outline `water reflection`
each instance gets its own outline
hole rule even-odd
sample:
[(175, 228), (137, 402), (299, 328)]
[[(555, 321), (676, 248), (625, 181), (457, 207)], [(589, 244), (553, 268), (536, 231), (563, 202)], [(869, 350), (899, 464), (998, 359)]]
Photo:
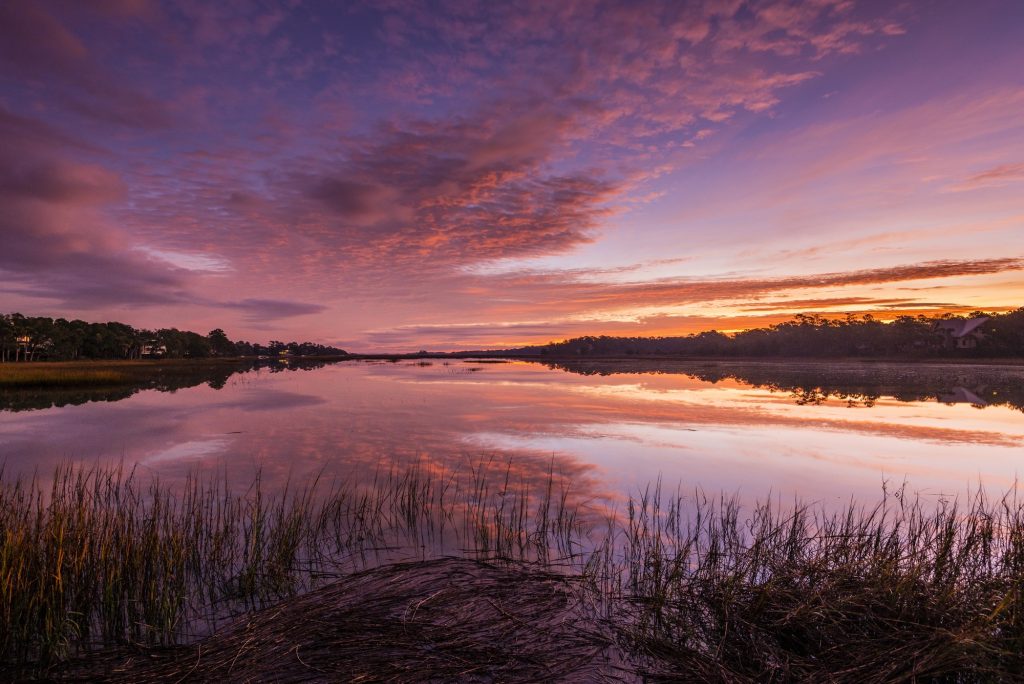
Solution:
[(0, 389), (0, 411), (27, 411), (77, 405), (93, 402), (115, 402), (124, 400), (143, 390), (152, 390), (160, 392), (171, 392), (200, 385), (206, 385), (214, 389), (222, 389), (232, 376), (258, 369), (268, 372), (279, 372), (316, 369), (327, 365), (328, 361), (306, 360), (284, 362), (276, 360), (247, 360), (228, 364), (169, 365), (161, 368), (158, 372), (141, 374), (138, 378), (128, 378), (111, 385)]
[[(222, 471), (235, 482), (246, 482), (258, 468), (266, 484), (319, 476), (369, 482), (386, 473), (414, 466), (445, 478), (490, 468), (496, 478), (540, 490), (552, 473), (559, 482), (571, 482), (575, 497), (615, 502), (660, 477), (669, 487), (734, 492), (751, 499), (771, 494), (814, 501), (877, 500), (883, 480), (902, 481), (929, 497), (959, 493), (979, 480), (999, 491), (1013, 485), (1024, 443), (1020, 367), (852, 364), (650, 364), (603, 362), (486, 364), (436, 360), (413, 363), (344, 362), (307, 372), (277, 372), (261, 367), (176, 387), (135, 388), (124, 400), (89, 400), (16, 413), (0, 411), (0, 458), (9, 470), (46, 472), (67, 459), (91, 463), (123, 461), (171, 478), (198, 468)], [(25, 407), (33, 400), (4, 396), (4, 404)]]
[(1024, 412), (1024, 367), (1004, 365), (967, 365), (936, 363), (899, 364), (871, 362), (725, 362), (646, 360), (621, 361), (569, 361), (545, 362), (547, 366), (585, 375), (646, 374), (681, 374), (713, 383), (729, 379), (775, 392), (788, 391), (798, 404), (821, 404), (831, 400), (840, 400), (852, 407), (860, 406), (871, 407), (883, 396), (906, 402), (934, 400), (949, 404), (964, 403), (979, 407), (1006, 406)]

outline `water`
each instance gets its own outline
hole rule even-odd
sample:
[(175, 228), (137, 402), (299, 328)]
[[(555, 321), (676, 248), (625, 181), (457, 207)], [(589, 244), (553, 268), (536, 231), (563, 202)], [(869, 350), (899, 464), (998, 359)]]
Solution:
[(746, 501), (771, 497), (841, 505), (852, 498), (871, 502), (906, 482), (909, 490), (940, 501), (982, 485), (997, 494), (1012, 488), (1024, 459), (1024, 367), (869, 363), (582, 362), (549, 366), (530, 362), (486, 363), (432, 360), (421, 362), (348, 362), (288, 372), (256, 370), (180, 383), (172, 391), (64, 392), (3, 392), (0, 415), (0, 456), (7, 473), (50, 473), (59, 463), (125, 463), (170, 479), (198, 469), (225, 473), (232, 482), (247, 483), (258, 470), (269, 485), (316, 476), (364, 481), (414, 465), (435, 474), (456, 474), (485, 466), (499, 476), (541, 486), (550, 473), (573, 483), (576, 493), (612, 504), (658, 480), (671, 489), (735, 494)]

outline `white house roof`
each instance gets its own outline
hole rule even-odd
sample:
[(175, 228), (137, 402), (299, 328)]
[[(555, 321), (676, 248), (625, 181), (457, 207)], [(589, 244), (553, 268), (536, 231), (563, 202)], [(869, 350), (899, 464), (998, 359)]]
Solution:
[(982, 325), (990, 319), (986, 316), (983, 316), (965, 320), (957, 319), (938, 321), (935, 325), (935, 330), (948, 332), (952, 337), (957, 338), (963, 337), (976, 331)]
[(981, 398), (975, 393), (970, 390), (963, 387), (955, 387), (949, 392), (939, 396), (939, 401), (943, 403), (968, 403), (978, 406), (987, 406), (988, 402)]

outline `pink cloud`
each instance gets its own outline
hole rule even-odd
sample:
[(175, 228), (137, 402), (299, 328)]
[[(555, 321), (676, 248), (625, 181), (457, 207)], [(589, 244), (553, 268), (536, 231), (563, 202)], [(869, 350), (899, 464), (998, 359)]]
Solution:
[(559, 273), (524, 273), (493, 277), (493, 291), (515, 292), (535, 303), (537, 310), (559, 310), (569, 313), (576, 313), (595, 308), (608, 309), (657, 305), (672, 305), (756, 297), (780, 291), (878, 284), (1013, 272), (1024, 269), (1024, 257), (974, 260), (950, 260), (854, 271), (770, 278), (673, 278), (647, 282), (625, 283), (590, 282), (566, 279)]
[(1024, 181), (1024, 164), (1003, 164), (985, 170), (968, 177), (962, 182), (953, 187), (957, 190), (969, 190), (986, 187), (1001, 187), (1008, 184)]

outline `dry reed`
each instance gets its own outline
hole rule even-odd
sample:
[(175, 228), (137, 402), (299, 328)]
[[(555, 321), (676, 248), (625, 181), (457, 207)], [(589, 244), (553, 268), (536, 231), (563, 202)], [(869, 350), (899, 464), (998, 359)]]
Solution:
[[(294, 680), (308, 678), (403, 681), (473, 677), (492, 680), (565, 678), (578, 671), (593, 677), (716, 681), (935, 682), (1019, 681), (1024, 666), (1024, 507), (1013, 494), (991, 502), (980, 492), (964, 502), (925, 503), (888, 491), (879, 505), (830, 510), (766, 503), (744, 509), (731, 499), (665, 495), (658, 484), (630, 499), (621, 518), (601, 516), (552, 473), (544, 486), (535, 489), (486, 463), (458, 477), (410, 471), (381, 473), (370, 486), (316, 482), (269, 493), (259, 480), (239, 494), (221, 480), (192, 479), (173, 487), (117, 469), (62, 469), (45, 491), (38, 482), (0, 476), (0, 663), (16, 675), (91, 678), (108, 669), (124, 680), (176, 676)], [(427, 562), (454, 551), (476, 560)]]

